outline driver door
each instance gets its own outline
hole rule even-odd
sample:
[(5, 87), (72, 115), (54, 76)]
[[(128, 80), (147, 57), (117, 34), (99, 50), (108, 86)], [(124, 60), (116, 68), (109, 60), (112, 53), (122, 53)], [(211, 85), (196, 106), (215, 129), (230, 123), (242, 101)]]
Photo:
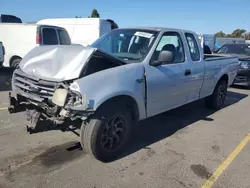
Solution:
[(160, 52), (165, 49), (163, 47), (170, 44), (175, 46), (176, 50), (175, 60), (170, 64), (162, 64), (158, 66), (152, 66), (150, 65), (146, 66), (147, 92), (147, 113), (148, 117), (152, 116), (177, 107), (182, 105), (187, 102), (187, 98), (188, 84), (186, 84), (189, 74), (188, 69), (188, 65), (186, 62), (182, 36), (177, 32), (167, 32), (162, 35), (159, 43), (152, 57), (151, 61), (157, 60)]

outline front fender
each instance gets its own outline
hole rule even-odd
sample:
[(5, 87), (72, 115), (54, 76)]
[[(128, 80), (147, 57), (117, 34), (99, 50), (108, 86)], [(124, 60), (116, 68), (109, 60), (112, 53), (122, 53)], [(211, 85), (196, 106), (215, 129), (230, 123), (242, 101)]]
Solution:
[(74, 82), (70, 87), (70, 89), (80, 92), (82, 95), (86, 95), (88, 99), (89, 103), (89, 107), (95, 110), (102, 104), (106, 101), (114, 97), (124, 95), (132, 97), (136, 102), (138, 107), (139, 113), (139, 119), (143, 119), (146, 118), (145, 101), (145, 82), (140, 83), (136, 80), (144, 78), (144, 68), (143, 64), (139, 63), (134, 63), (132, 64), (128, 64), (117, 67), (104, 70), (87, 76), (76, 80)]

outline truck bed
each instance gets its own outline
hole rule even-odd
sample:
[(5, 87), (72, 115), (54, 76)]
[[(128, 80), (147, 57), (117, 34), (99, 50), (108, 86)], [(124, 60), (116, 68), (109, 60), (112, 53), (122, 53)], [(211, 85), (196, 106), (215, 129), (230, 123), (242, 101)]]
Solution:
[(212, 54), (204, 54), (204, 60), (206, 61), (221, 60), (235, 58), (236, 58), (238, 57), (230, 55), (226, 55)]

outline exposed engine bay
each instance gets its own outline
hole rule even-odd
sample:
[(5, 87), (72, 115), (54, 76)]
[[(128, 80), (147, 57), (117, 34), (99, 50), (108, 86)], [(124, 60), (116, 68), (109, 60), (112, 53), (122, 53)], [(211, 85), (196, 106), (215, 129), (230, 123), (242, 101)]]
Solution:
[[(27, 131), (31, 133), (40, 132), (49, 129), (58, 129), (65, 130), (70, 126), (78, 124), (87, 119), (94, 112), (89, 103), (88, 97), (85, 95), (71, 89), (70, 86), (77, 80), (94, 73), (107, 69), (119, 66), (125, 64), (124, 62), (106, 54), (95, 49), (91, 55), (87, 58), (83, 58), (88, 62), (82, 62), (85, 66), (78, 66), (81, 70), (78, 78), (68, 80), (60, 81), (55, 80), (51, 81), (48, 79), (42, 79), (38, 76), (33, 76), (36, 74), (29, 74), (31, 70), (26, 71), (25, 68), (25, 63), (32, 61), (32, 58), (28, 60), (18, 69), (14, 71), (12, 79), (12, 88), (16, 94), (16, 98), (9, 93), (9, 99), (10, 103), (9, 108), (9, 113), (14, 113), (26, 111), (26, 118), (28, 122), (27, 127)], [(39, 71), (33, 65), (32, 67), (34, 73)], [(41, 52), (38, 56), (42, 56)], [(35, 59), (39, 59), (36, 55)], [(40, 70), (44, 71), (44, 67)], [(28, 56), (32, 56), (29, 53)]]

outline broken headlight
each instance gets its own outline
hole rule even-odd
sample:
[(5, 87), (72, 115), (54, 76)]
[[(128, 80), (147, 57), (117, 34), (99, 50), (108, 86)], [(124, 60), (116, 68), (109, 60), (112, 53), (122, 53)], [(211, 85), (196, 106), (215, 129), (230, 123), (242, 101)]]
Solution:
[(62, 107), (63, 106), (64, 106), (68, 93), (68, 90), (67, 89), (59, 88), (60, 89), (56, 89), (54, 93), (52, 98), (52, 102), (57, 105)]
[(82, 110), (86, 110), (88, 107), (88, 100), (86, 95), (84, 94), (82, 94), (78, 93), (80, 92), (74, 91), (69, 90), (65, 106), (65, 109), (70, 109), (82, 111)]

